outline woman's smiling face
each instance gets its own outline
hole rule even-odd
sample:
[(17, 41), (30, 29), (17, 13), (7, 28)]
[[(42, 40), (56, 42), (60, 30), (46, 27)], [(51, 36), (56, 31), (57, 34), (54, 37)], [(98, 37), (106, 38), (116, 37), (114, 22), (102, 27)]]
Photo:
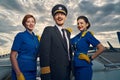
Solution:
[(88, 30), (87, 29), (88, 23), (85, 22), (84, 19), (80, 19), (78, 20), (77, 21), (77, 26), (80, 31)]

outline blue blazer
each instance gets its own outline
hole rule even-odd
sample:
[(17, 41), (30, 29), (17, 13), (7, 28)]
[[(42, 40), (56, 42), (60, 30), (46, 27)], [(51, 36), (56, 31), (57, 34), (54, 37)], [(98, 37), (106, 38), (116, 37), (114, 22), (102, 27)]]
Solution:
[(82, 33), (84, 32), (81, 32), (77, 35), (71, 39), (71, 44), (75, 46), (76, 49), (74, 51), (74, 59), (73, 60), (74, 66), (78, 66), (76, 67), (81, 66), (91, 66), (91, 63), (88, 63), (88, 62), (84, 60), (80, 60), (78, 57), (80, 53), (82, 53), (87, 54), (89, 49), (90, 44), (94, 47), (95, 47), (100, 43), (89, 31), (87, 32), (86, 33), (82, 38)]

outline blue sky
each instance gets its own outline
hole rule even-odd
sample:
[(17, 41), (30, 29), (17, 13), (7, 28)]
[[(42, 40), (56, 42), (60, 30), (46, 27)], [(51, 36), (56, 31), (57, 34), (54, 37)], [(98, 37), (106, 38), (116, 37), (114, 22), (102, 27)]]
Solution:
[(76, 18), (80, 15), (84, 15), (88, 17), (91, 23), (91, 27), (90, 30), (94, 32), (96, 38), (97, 38), (102, 42), (104, 46), (108, 46), (106, 42), (107, 41), (109, 41), (112, 45), (116, 47), (120, 47), (120, 45), (118, 42), (117, 36), (115, 32), (120, 31), (120, 0), (56, 0), (58, 1), (54, 0), (0, 0), (0, 50), (10, 50), (15, 34), (21, 31), (24, 31), (24, 28), (21, 23), (24, 16), (24, 15), (29, 14), (30, 14), (34, 15), (37, 21), (35, 32), (40, 35), (41, 35), (44, 28), (49, 25), (53, 25), (55, 24), (52, 17), (51, 12), (52, 7), (56, 4), (62, 3), (63, 4), (68, 8), (68, 14), (67, 19), (65, 25), (67, 27), (69, 27), (73, 29), (72, 36), (80, 32), (77, 30), (76, 23)]

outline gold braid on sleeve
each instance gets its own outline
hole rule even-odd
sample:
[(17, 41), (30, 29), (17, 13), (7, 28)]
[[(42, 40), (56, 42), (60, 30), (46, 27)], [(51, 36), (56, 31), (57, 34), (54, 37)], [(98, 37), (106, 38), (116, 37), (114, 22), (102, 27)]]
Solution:
[(41, 74), (45, 74), (50, 73), (50, 67), (48, 66), (44, 67), (42, 67), (41, 70)]

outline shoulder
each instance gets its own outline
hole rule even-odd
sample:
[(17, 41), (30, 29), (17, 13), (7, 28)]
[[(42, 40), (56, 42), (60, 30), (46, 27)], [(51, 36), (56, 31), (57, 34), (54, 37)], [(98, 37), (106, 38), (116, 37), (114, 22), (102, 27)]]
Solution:
[(50, 31), (54, 29), (54, 27), (52, 26), (46, 26), (44, 29), (44, 31)]
[(19, 32), (19, 34), (18, 32), (14, 38), (15, 41), (21, 41), (22, 40), (24, 36), (24, 32)]
[(20, 37), (24, 35), (26, 33), (24, 32), (20, 32), (18, 33), (17, 33), (15, 37)]
[(88, 34), (93, 35), (94, 35), (94, 32), (92, 31), (87, 31)]
[(66, 31), (68, 35), (71, 35), (72, 31), (73, 30), (69, 27), (68, 27), (64, 29), (66, 30), (64, 31)]
[(65, 30), (70, 33), (72, 32), (72, 29), (70, 28), (66, 28)]
[(72, 40), (73, 42), (77, 40), (79, 37), (80, 39), (80, 33), (78, 33), (78, 34), (71, 38), (71, 42)]
[(83, 37), (88, 36), (93, 36), (94, 35), (92, 31), (84, 31), (81, 36)]
[(94, 37), (94, 33), (91, 31), (87, 31), (86, 36), (89, 37)]
[(43, 31), (42, 35), (51, 35), (54, 29), (54, 27), (52, 26), (46, 26)]

